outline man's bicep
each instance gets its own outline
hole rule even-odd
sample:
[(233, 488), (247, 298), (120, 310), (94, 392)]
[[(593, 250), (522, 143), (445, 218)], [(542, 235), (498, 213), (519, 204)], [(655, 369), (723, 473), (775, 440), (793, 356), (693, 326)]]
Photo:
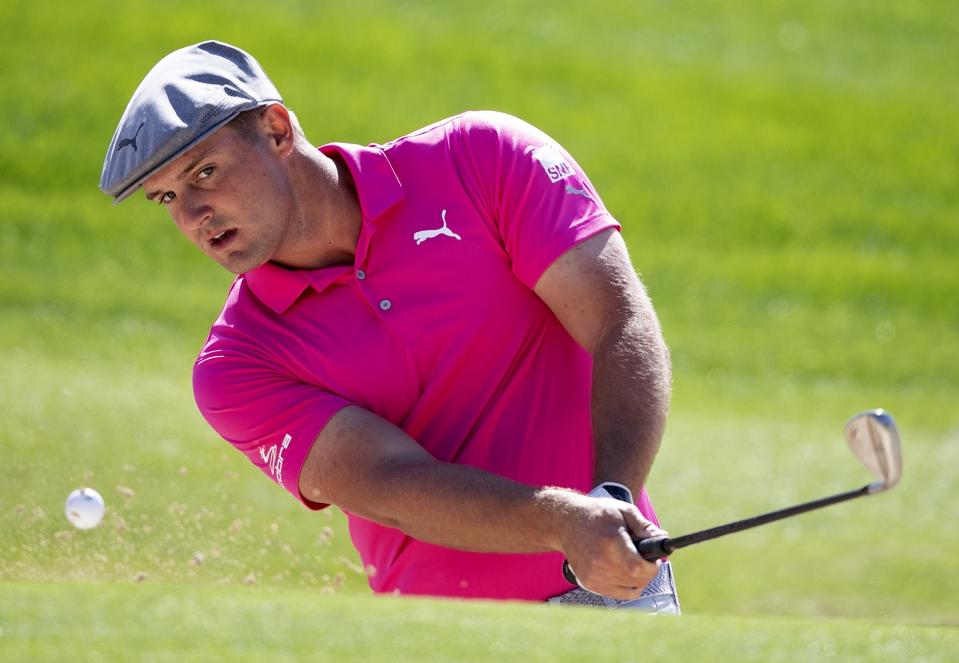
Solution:
[(333, 416), (319, 433), (300, 472), (299, 489), (304, 498), (313, 502), (335, 504), (348, 512), (388, 525), (392, 525), (379, 508), (382, 489), (381, 479), (406, 464), (419, 464), (433, 462), (432, 456), (402, 430), (388, 421), (361, 407), (349, 405)]
[(576, 245), (553, 262), (535, 284), (534, 291), (544, 301), (575, 340), (592, 354), (600, 340), (609, 328), (639, 313), (651, 313), (651, 305), (630, 261), (625, 244), (620, 234), (613, 229), (607, 229)]

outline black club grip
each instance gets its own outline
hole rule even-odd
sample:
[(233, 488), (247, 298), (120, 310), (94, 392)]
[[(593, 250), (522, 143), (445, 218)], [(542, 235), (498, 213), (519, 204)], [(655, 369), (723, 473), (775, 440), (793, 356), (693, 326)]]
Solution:
[(663, 557), (667, 557), (674, 550), (669, 537), (661, 536), (647, 538), (640, 540), (634, 540), (633, 542), (641, 556), (648, 561), (654, 561)]

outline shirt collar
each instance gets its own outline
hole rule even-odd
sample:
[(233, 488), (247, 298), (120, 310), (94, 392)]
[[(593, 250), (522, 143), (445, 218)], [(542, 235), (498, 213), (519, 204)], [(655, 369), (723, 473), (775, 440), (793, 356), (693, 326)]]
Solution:
[[(347, 166), (353, 178), (361, 209), (362, 225), (357, 243), (355, 265), (359, 266), (364, 263), (371, 237), (378, 219), (404, 196), (402, 185), (386, 155), (380, 147), (373, 145), (366, 147), (343, 143), (332, 143), (319, 147), (320, 151), (327, 156), (339, 156)], [(257, 298), (277, 313), (282, 314), (297, 300), (306, 288), (311, 286), (319, 293), (343, 274), (354, 268), (346, 266), (327, 267), (315, 270), (291, 270), (269, 262), (241, 276), (246, 281)]]
[(355, 184), (364, 220), (374, 221), (403, 198), (402, 185), (386, 155), (377, 144), (366, 147), (343, 143), (332, 143), (319, 147), (320, 151), (327, 156), (339, 156), (349, 168)]

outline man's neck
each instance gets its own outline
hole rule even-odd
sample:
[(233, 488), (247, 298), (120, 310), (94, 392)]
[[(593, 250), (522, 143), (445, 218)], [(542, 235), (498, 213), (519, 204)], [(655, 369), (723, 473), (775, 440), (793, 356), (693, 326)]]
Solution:
[(299, 152), (293, 156), (291, 183), (294, 189), (296, 203), (284, 243), (292, 248), (273, 261), (291, 269), (318, 269), (332, 266), (353, 264), (361, 225), (361, 210), (353, 179), (347, 166), (339, 157), (330, 158), (313, 148), (309, 151)]

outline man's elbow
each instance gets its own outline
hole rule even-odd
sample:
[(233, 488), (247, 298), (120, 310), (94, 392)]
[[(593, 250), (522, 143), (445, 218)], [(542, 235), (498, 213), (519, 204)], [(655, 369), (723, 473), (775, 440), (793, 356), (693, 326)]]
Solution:
[(364, 465), (361, 472), (354, 467), (337, 471), (327, 467), (323, 472), (310, 471), (306, 466), (300, 478), (299, 489), (307, 500), (334, 505), (344, 511), (387, 527), (405, 530), (408, 525), (402, 517), (402, 507), (411, 491), (409, 485), (424, 470), (423, 466), (437, 462), (432, 459), (417, 458), (413, 459), (384, 458)]

